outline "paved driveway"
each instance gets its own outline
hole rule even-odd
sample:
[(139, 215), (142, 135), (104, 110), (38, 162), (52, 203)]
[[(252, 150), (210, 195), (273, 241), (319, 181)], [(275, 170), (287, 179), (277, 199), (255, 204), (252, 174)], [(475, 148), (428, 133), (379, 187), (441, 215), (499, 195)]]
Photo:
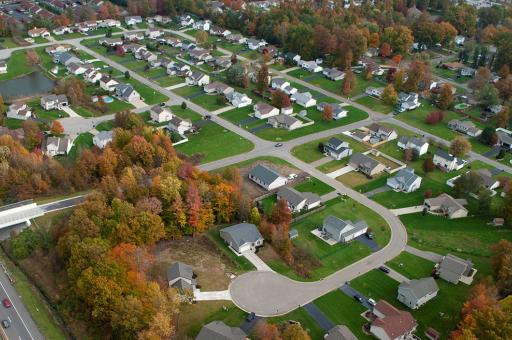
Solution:
[(246, 252), (242, 252), (242, 257), (243, 256), (255, 266), (258, 271), (273, 271), (270, 267), (253, 252), (251, 251), (244, 251)]
[(353, 299), (356, 295), (357, 296), (361, 297), (363, 301), (361, 303), (364, 307), (371, 310), (373, 307), (369, 302), (367, 297), (363, 294), (358, 291), (348, 284), (343, 284), (339, 289), (344, 293)]
[(304, 308), (318, 324), (324, 331), (328, 332), (334, 325), (318, 308), (314, 303), (309, 303), (304, 306)]
[(231, 298), (229, 290), (221, 291), (210, 291), (202, 292), (199, 290), (194, 292), (194, 297), (196, 301), (201, 301), (222, 300), (231, 300)]
[(349, 165), (347, 165), (347, 166), (327, 174), (328, 177), (332, 178), (336, 178), (350, 172), (355, 170), (356, 169)]
[(379, 193), (390, 191), (392, 189), (389, 186), (385, 185), (378, 188), (377, 188), (365, 193), (365, 196), (370, 197)]
[(421, 206), (415, 206), (403, 208), (395, 209), (391, 209), (391, 212), (397, 216), (415, 213), (422, 212), (424, 207), (420, 205)]
[(363, 234), (363, 235), (358, 236), (355, 240), (367, 246), (374, 252), (378, 251), (380, 248), (378, 244), (372, 239), (370, 239)]

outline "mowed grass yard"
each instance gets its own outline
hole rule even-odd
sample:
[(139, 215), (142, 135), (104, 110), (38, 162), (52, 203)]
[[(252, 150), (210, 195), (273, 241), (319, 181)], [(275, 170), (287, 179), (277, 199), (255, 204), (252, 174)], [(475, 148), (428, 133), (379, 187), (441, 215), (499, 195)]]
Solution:
[(334, 188), (323, 182), (314, 177), (309, 177), (304, 181), (294, 186), (294, 188), (300, 192), (312, 192), (317, 194), (321, 196), (330, 192), (334, 191)]
[(30, 66), (28, 64), (26, 57), (26, 50), (20, 50), (18, 51), (14, 51), (11, 55), (7, 62), (7, 73), (3, 74), (0, 74), (0, 82), (20, 77), (33, 71), (34, 69)]
[(356, 102), (365, 106), (373, 110), (386, 114), (390, 113), (394, 110), (393, 106), (385, 104), (381, 100), (368, 96), (364, 96), (364, 97), (357, 99)]
[(389, 226), (380, 216), (368, 208), (351, 199), (335, 198), (325, 203), (326, 208), (293, 223), (290, 228), (298, 229), (299, 236), (292, 241), (295, 245), (307, 251), (322, 263), (322, 266), (312, 271), (310, 278), (300, 277), (289, 267), (280, 260), (276, 260), (268, 261), (269, 266), (275, 270), (293, 279), (304, 281), (315, 281), (327, 276), (340, 269), (356, 261), (369, 255), (371, 252), (370, 248), (357, 241), (346, 244), (338, 244), (331, 246), (311, 233), (311, 231), (322, 226), (324, 218), (330, 215), (346, 220), (356, 221), (361, 220), (365, 220), (372, 229), (375, 235), (376, 242), (382, 247), (388, 243), (390, 236)]

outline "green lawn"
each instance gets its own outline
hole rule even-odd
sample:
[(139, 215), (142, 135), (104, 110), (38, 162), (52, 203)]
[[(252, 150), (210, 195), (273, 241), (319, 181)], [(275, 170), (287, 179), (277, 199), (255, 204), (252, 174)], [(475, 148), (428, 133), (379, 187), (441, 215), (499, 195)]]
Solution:
[(80, 33), (76, 32), (72, 32), (74, 33), (70, 33), (61, 35), (54, 35), (53, 37), (57, 40), (63, 40), (79, 38), (84, 37), (84, 35)]
[(354, 334), (359, 340), (364, 339), (373, 339), (373, 337), (363, 333), (362, 328), (367, 322), (361, 315), (366, 309), (359, 303), (339, 290), (339, 288), (315, 300), (314, 303), (333, 324), (346, 325)]
[(14, 40), (13, 38), (7, 37), (1, 37), (0, 40), (0, 48), (6, 49), (11, 48), (18, 47), (18, 45)]
[(13, 51), (7, 63), (7, 73), (3, 74), (0, 74), (0, 82), (3, 81), (13, 79), (27, 74), (33, 71), (33, 68), (28, 65), (26, 58), (26, 51), (24, 50)]
[(166, 76), (153, 80), (161, 86), (163, 87), (167, 87), (179, 84), (184, 82), (184, 79), (179, 77), (173, 76)]
[(220, 97), (219, 95), (210, 95), (205, 93), (201, 95), (193, 98), (192, 97), (191, 101), (209, 111), (213, 111), (226, 107), (228, 104), (225, 102), (220, 102), (218, 101)]
[(312, 192), (317, 194), (321, 196), (330, 192), (334, 191), (334, 188), (323, 182), (314, 177), (309, 177), (309, 178), (302, 182), (297, 185), (294, 186), (295, 189), (301, 192)]
[(125, 82), (132, 84), (134, 88), (140, 95), (145, 103), (149, 105), (152, 105), (167, 101), (168, 97), (145, 85), (132, 78), (128, 80), (122, 80)]
[(343, 167), (347, 164), (347, 160), (345, 159), (343, 160), (332, 160), (317, 167), (317, 169), (324, 173), (330, 173)]
[(269, 261), (268, 265), (278, 272), (297, 280), (315, 281), (327, 276), (340, 269), (356, 261), (369, 255), (371, 251), (368, 247), (357, 241), (346, 244), (338, 244), (331, 246), (311, 233), (312, 230), (321, 226), (324, 218), (330, 215), (336, 216), (342, 219), (356, 221), (361, 220), (365, 220), (372, 229), (375, 235), (376, 242), (382, 247), (389, 242), (390, 235), (390, 231), (385, 221), (377, 214), (370, 209), (349, 198), (345, 200), (341, 198), (335, 198), (325, 203), (326, 208), (293, 223), (290, 227), (298, 230), (299, 236), (292, 241), (295, 245), (304, 249), (321, 262), (322, 266), (312, 271), (310, 278), (299, 277), (295, 272), (281, 261)]
[(87, 132), (87, 133), (80, 134), (75, 140), (71, 149), (68, 156), (71, 160), (76, 160), (85, 149), (90, 149), (93, 145), (93, 136), (92, 134)]
[(114, 124), (115, 124), (113, 120), (108, 120), (110, 121), (105, 121), (101, 123), (96, 126), (96, 130), (101, 131), (108, 131), (112, 130), (115, 126)]
[(225, 129), (221, 126), (211, 122), (201, 127), (201, 131), (197, 134), (188, 134), (189, 141), (185, 143), (176, 146), (176, 150), (190, 156), (197, 153), (205, 154), (201, 162), (205, 163), (250, 151), (254, 148), (253, 144), (235, 133)]
[(387, 114), (393, 111), (393, 107), (389, 105), (385, 104), (380, 100), (369, 96), (365, 96), (356, 100), (356, 102), (376, 111), (386, 114)]
[(333, 135), (325, 138), (314, 140), (295, 147), (291, 151), (292, 155), (307, 163), (311, 163), (324, 157), (323, 153), (321, 153), (318, 147), (319, 143), (324, 142), (328, 140), (333, 137), (336, 137), (349, 143), (351, 148), (354, 150), (354, 153), (363, 152), (368, 150), (368, 147), (343, 134), (339, 134), (337, 135)]
[(276, 157), (270, 156), (261, 156), (230, 165), (226, 166), (227, 167), (218, 168), (210, 172), (217, 173), (221, 172), (224, 170), (228, 168), (240, 168), (248, 166), (258, 161), (268, 161), (273, 163), (277, 165), (285, 165), (290, 168), (297, 169), (295, 166), (282, 159)]
[(322, 339), (325, 333), (321, 327), (317, 323), (303, 307), (301, 307), (285, 315), (268, 319), (269, 323), (281, 323), (291, 321), (298, 321), (301, 325), (308, 333), (312, 339)]
[(171, 91), (182, 97), (184, 97), (188, 99), (191, 95), (195, 95), (197, 93), (202, 93), (204, 92), (202, 88), (195, 86), (185, 86), (173, 90)]
[(406, 277), (410, 279), (418, 279), (429, 276), (431, 275), (434, 265), (434, 263), (404, 251), (400, 255), (393, 259), (387, 262), (386, 265), (391, 268), (402, 274)]
[(49, 308), (45, 300), (38, 292), (21, 270), (9, 260), (2, 250), (0, 253), (0, 258), (6, 266), (8, 270), (15, 280), (14, 287), (19, 295), (28, 311), (34, 320), (38, 328), (46, 339), (67, 339), (65, 334), (58, 325), (49, 311)]
[(24, 121), (24, 120), (19, 119), (7, 118), (4, 121), (4, 125), (10, 129), (15, 130), (13, 129), (21, 128)]
[(216, 244), (222, 255), (228, 258), (233, 264), (238, 271), (240, 273), (253, 270), (255, 269), (253, 265), (243, 256), (238, 256), (229, 248), (221, 237), (219, 231), (222, 228), (211, 228), (206, 234), (208, 238)]
[(182, 109), (181, 105), (173, 105), (175, 106), (170, 106), (170, 108), (173, 113), (181, 118), (185, 119), (189, 119), (193, 121), (199, 120), (202, 119), (202, 116), (189, 108)]

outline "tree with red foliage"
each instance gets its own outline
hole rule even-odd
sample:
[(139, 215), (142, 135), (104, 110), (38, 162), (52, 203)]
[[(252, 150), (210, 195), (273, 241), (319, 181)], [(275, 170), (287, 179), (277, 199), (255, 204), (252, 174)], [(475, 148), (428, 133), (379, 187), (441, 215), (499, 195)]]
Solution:
[(322, 119), (325, 121), (331, 121), (333, 118), (333, 109), (331, 105), (325, 105), (323, 110)]
[(272, 209), (272, 211), (270, 219), (271, 222), (277, 225), (284, 225), (282, 224), (290, 225), (292, 220), (292, 216), (291, 211), (286, 200), (282, 199), (279, 199)]
[(386, 42), (382, 44), (380, 48), (379, 53), (382, 57), (386, 58), (390, 56), (391, 54), (391, 46), (387, 43)]
[(279, 109), (283, 108), (288, 107), (292, 104), (291, 103), (289, 96), (284, 92), (280, 90), (276, 90), (274, 91), (273, 91), (271, 96), (272, 98), (271, 103), (272, 101), (272, 105)]
[(395, 54), (392, 58), (392, 61), (398, 66), (400, 65), (402, 58), (402, 56), (398, 54), (396, 56)]
[(444, 112), (442, 111), (433, 111), (429, 113), (425, 119), (425, 123), (429, 124), (430, 125), (434, 125), (440, 122), (444, 119)]
[(201, 200), (198, 189), (195, 183), (189, 180), (187, 185), (188, 185), (186, 197), (187, 215), (187, 219), (189, 226), (193, 227), (194, 233), (200, 227), (199, 222), (199, 214), (201, 206)]
[(427, 157), (424, 161), (422, 165), (422, 168), (425, 173), (431, 172), (435, 170), (436, 167), (434, 162), (433, 161), (432, 157)]
[(348, 96), (353, 90), (356, 85), (356, 80), (355, 76), (350, 68), (346, 70), (346, 73), (342, 83), (342, 91), (341, 91), (343, 95)]

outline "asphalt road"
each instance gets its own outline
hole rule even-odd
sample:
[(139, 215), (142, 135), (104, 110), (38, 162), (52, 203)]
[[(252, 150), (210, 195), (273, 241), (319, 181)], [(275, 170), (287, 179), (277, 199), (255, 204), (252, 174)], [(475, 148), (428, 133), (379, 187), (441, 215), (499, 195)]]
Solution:
[(83, 203), (87, 195), (81, 195), (61, 200), (53, 202), (40, 205), (38, 206), (46, 213), (56, 211), (64, 209), (73, 207), (82, 203)]

